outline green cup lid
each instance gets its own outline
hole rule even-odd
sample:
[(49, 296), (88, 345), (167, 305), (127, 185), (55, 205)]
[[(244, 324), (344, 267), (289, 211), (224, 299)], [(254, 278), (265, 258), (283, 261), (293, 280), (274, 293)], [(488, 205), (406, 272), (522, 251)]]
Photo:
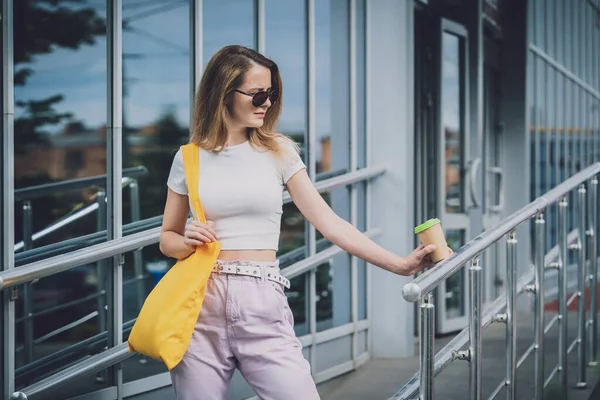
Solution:
[(415, 235), (416, 234), (420, 233), (440, 223), (441, 221), (437, 218), (433, 218), (414, 228)]

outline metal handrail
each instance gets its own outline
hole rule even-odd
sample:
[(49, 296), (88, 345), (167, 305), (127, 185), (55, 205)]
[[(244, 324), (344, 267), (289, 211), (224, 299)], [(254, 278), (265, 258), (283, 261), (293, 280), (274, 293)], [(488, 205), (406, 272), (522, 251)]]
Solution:
[[(459, 333), (435, 355), (434, 368), (434, 376), (436, 376), (450, 364), (456, 357), (458, 351), (468, 344), (469, 340), (469, 330), (467, 326)], [(407, 400), (413, 398), (419, 390), (420, 382), (420, 374), (416, 373), (407, 381), (403, 387), (392, 396), (389, 400)], [(482, 327), (485, 328), (494, 322), (494, 317), (496, 316), (506, 308), (506, 293), (488, 305), (484, 311), (482, 317)], [(531, 268), (529, 271), (522, 275), (517, 284), (517, 293), (523, 293), (525, 288), (534, 280), (534, 272)]]
[[(149, 230), (127, 236), (120, 239), (111, 240), (66, 254), (35, 262), (16, 268), (0, 272), (0, 290), (17, 285), (35, 281), (41, 278), (71, 269), (84, 264), (104, 259), (155, 244), (159, 241), (160, 233), (160, 226)], [(353, 184), (377, 177), (385, 172), (385, 167), (379, 166), (374, 166), (362, 169), (358, 171), (325, 180), (316, 184), (318, 191), (323, 192), (328, 191), (340, 186)]]
[[(434, 364), (434, 376), (436, 376), (452, 362), (456, 360), (457, 352), (469, 343), (469, 331), (467, 326), (459, 333), (436, 354)], [(482, 329), (497, 321), (501, 312), (506, 309), (507, 303), (507, 294), (503, 294), (487, 305), (482, 314)], [(393, 395), (389, 400), (407, 400), (412, 398), (418, 392), (420, 383), (420, 374), (416, 373), (406, 382), (404, 386)], [(516, 289), (517, 294), (526, 293), (534, 279), (534, 269), (530, 268), (527, 272), (522, 275), (517, 282)], [(555, 246), (545, 255), (544, 264), (549, 265), (559, 260), (559, 246)], [(568, 236), (568, 244), (579, 240), (578, 231), (572, 231)], [(547, 324), (546, 331), (548, 331), (559, 318), (555, 317)], [(526, 356), (533, 350), (533, 344), (524, 355)], [(522, 357), (521, 362), (517, 363), (519, 366), (525, 357)]]
[[(53, 256), (63, 254), (75, 250), (106, 242), (106, 230), (102, 230), (93, 233), (54, 243), (21, 252), (15, 255), (15, 263), (18, 267)], [(128, 236), (132, 234), (141, 232), (153, 228), (161, 227), (163, 215), (160, 215), (146, 219), (129, 223), (123, 226), (123, 236)]]
[(12, 400), (26, 400), (30, 397), (50, 390), (75, 378), (90, 375), (103, 370), (128, 358), (133, 354), (129, 352), (127, 343), (123, 343), (100, 353), (89, 357), (64, 369), (57, 373), (39, 381), (26, 388), (14, 393), (11, 397)]
[[(27, 400), (29, 396), (38, 395), (51, 389), (74, 379), (99, 372), (134, 355), (134, 352), (129, 352), (127, 343), (122, 343), (101, 353), (87, 358), (61, 371), (16, 392), (12, 396), (12, 400)], [(324, 261), (344, 252), (340, 247), (333, 245), (332, 246), (316, 254), (294, 264), (289, 267), (282, 269), (281, 274), (287, 278), (291, 279), (303, 273), (318, 268)], [(378, 236), (382, 231), (378, 229), (374, 229), (363, 233), (372, 238)]]
[[(490, 396), (492, 400), (504, 387), (508, 399), (516, 399), (516, 371), (528, 356), (535, 354), (534, 378), (535, 398), (541, 399), (545, 387), (557, 374), (563, 397), (567, 397), (567, 357), (577, 346), (577, 388), (587, 387), (586, 370), (589, 346), (589, 361), (597, 363), (597, 314), (592, 312), (588, 321), (586, 314), (586, 281), (590, 283), (591, 310), (597, 310), (597, 241), (596, 230), (598, 201), (597, 192), (600, 163), (594, 163), (519, 210), (501, 222), (495, 227), (483, 233), (462, 247), (456, 254), (403, 287), (403, 294), (406, 300), (413, 301), (420, 299), (420, 371), (396, 395), (393, 399), (406, 399), (414, 395), (418, 385), (420, 400), (433, 399), (434, 377), (451, 360), (464, 360), (469, 362), (469, 391), (471, 399), (480, 399), (482, 395), (482, 329), (491, 321), (506, 323), (506, 376)], [(433, 355), (434, 341), (433, 323), (435, 307), (431, 293), (441, 282), (468, 263), (469, 294), (468, 326), (438, 356)], [(493, 308), (482, 314), (482, 270), (479, 259), (483, 251), (502, 238), (506, 236), (506, 295), (498, 299), (492, 304)], [(534, 304), (534, 342), (517, 361), (516, 352), (516, 302), (517, 292), (525, 291), (533, 294)], [(530, 280), (528, 275), (517, 283), (517, 245), (516, 228), (525, 222), (534, 218), (535, 231), (534, 240), (533, 284), (524, 285), (523, 279)], [(546, 269), (558, 269), (559, 306), (558, 317), (544, 327), (545, 299), (544, 281)], [(544, 370), (544, 335), (553, 323), (558, 323), (558, 363), (546, 381)], [(549, 261), (549, 255), (545, 254), (547, 234), (544, 217), (545, 209), (558, 201), (558, 240), (553, 257), (558, 261)], [(578, 235), (575, 243), (569, 246), (568, 221), (568, 197), (575, 189), (578, 214), (575, 223)], [(577, 298), (577, 338), (568, 346), (566, 318), (568, 305)], [(577, 292), (567, 300), (569, 251), (577, 258)], [(506, 308), (503, 314), (492, 314), (497, 307)], [(457, 347), (468, 343), (468, 349), (459, 352)], [(591, 277), (586, 274), (588, 254)], [(453, 357), (447, 358), (450, 350)]]
[[(63, 192), (81, 189), (93, 186), (105, 186), (107, 177), (106, 175), (98, 175), (95, 176), (64, 181), (32, 186), (15, 190), (14, 195), (15, 201), (20, 201), (31, 200), (42, 197), (52, 195), (59, 192)], [(131, 178), (141, 176), (148, 173), (148, 169), (142, 165), (137, 167), (127, 168), (122, 169), (122, 178)]]
[(600, 172), (600, 161), (581, 171), (514, 213), (492, 228), (484, 232), (466, 244), (450, 258), (422, 274), (403, 287), (403, 297), (410, 302), (415, 302), (435, 289), (442, 282), (491, 245), (503, 237), (524, 222), (531, 219), (542, 210), (559, 200), (571, 191)]
[[(15, 264), (21, 265), (46, 258), (55, 255), (59, 255), (83, 247), (88, 247), (95, 244), (104, 243), (106, 240), (106, 231), (104, 230), (83, 236), (40, 247), (15, 254)], [(318, 181), (316, 185), (317, 189), (320, 193), (327, 191), (344, 184), (351, 184), (356, 182), (343, 183), (348, 179), (344, 177), (351, 174), (342, 174), (343, 170), (337, 170), (326, 174), (327, 178), (322, 181), (318, 180), (321, 174), (317, 176)], [(129, 224), (123, 226), (123, 236), (140, 232), (149, 228), (153, 228), (161, 226), (162, 222), (162, 215), (138, 221), (135, 221)], [(372, 179), (385, 172), (385, 167), (377, 166), (358, 170), (362, 173), (357, 177), (359, 178), (366, 174), (366, 179)], [(290, 203), (292, 200), (287, 191), (284, 191), (284, 204)], [(326, 183), (323, 186), (321, 182)]]
[[(65, 216), (61, 219), (38, 232), (31, 235), (31, 242), (38, 240), (64, 227), (77, 221), (99, 209), (100, 206), (98, 202), (95, 202), (72, 214)], [(122, 177), (121, 187), (124, 188), (135, 182), (135, 181), (128, 177)], [(20, 241), (14, 245), (14, 251), (16, 252), (25, 249), (25, 241)]]

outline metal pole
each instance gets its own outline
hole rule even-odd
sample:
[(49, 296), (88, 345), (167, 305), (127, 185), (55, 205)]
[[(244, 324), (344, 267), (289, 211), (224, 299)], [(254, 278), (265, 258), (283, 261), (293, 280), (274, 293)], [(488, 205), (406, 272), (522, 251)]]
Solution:
[[(13, 7), (13, 0), (1, 0), (1, 35), (2, 71), (1, 75), (2, 97), (2, 116), (0, 140), (1, 153), (0, 158), (0, 202), (3, 206), (0, 212), (0, 271), (10, 271), (14, 269), (14, 228), (15, 224), (14, 213), (14, 94)], [(1, 358), (0, 373), (0, 398), (8, 399), (14, 391), (15, 387), (15, 299), (17, 293), (15, 289), (0, 293), (0, 354)]]
[(586, 378), (586, 315), (586, 298), (585, 294), (586, 268), (586, 239), (585, 235), (586, 229), (586, 190), (585, 185), (581, 184), (578, 189), (579, 209), (579, 218), (580, 246), (578, 254), (578, 333), (578, 380), (576, 384), (576, 388), (583, 388), (587, 387)]
[(482, 314), (482, 268), (480, 267), (479, 258), (472, 259), (472, 264), (469, 270), (470, 298), (470, 318), (469, 327), (470, 349), (469, 357), (470, 361), (469, 365), (470, 369), (470, 400), (480, 400), (482, 397), (482, 361), (481, 357), (482, 351), (482, 338), (481, 334)]
[(420, 400), (433, 400), (434, 374), (434, 333), (435, 329), (434, 324), (434, 307), (432, 294), (428, 294), (422, 298), (420, 307), (421, 313), (420, 342)]
[[(99, 314), (99, 333), (106, 331), (106, 322), (105, 295), (101, 295), (106, 288), (106, 261), (105, 259), (97, 261), (96, 265), (98, 281), (98, 288), (97, 307)], [(106, 217), (107, 213), (106, 194), (104, 191), (99, 191), (97, 194), (98, 211), (97, 216), (97, 231), (100, 232), (106, 230)]]
[(588, 209), (589, 213), (589, 251), (591, 263), (590, 264), (590, 272), (591, 276), (590, 283), (590, 316), (591, 314), (589, 337), (589, 366), (597, 366), (597, 335), (598, 331), (597, 316), (598, 305), (597, 296), (597, 287), (598, 283), (597, 276), (597, 236), (596, 232), (597, 212), (598, 203), (597, 202), (597, 193), (598, 181), (596, 177), (592, 177), (590, 184), (590, 195), (589, 197), (590, 205)]
[[(124, 147), (123, 126), (123, 75), (122, 50), (123, 40), (122, 29), (123, 23), (122, 0), (107, 1), (106, 17), (107, 91), (107, 116), (106, 139), (107, 169), (107, 240), (117, 240), (122, 238), (122, 211), (123, 206), (122, 197), (123, 157), (129, 157), (128, 148)], [(123, 253), (108, 260), (107, 298), (107, 347), (111, 348), (123, 343), (123, 298), (122, 275)], [(123, 367), (120, 363), (108, 368), (109, 386), (116, 386), (116, 400), (123, 400)]]
[(534, 332), (535, 347), (536, 351), (534, 372), (535, 378), (535, 394), (534, 398), (537, 400), (542, 400), (544, 396), (544, 331), (545, 327), (544, 310), (545, 301), (544, 300), (544, 282), (545, 260), (546, 235), (545, 222), (543, 213), (539, 213), (535, 221), (535, 233), (536, 237), (535, 252), (535, 286), (534, 307), (535, 311)]
[[(96, 270), (98, 286), (97, 289), (98, 295), (96, 300), (98, 313), (98, 332), (102, 334), (107, 330), (107, 320), (106, 297), (106, 292), (107, 284), (106, 280), (107, 272), (106, 273), (107, 262), (104, 258), (96, 262)], [(97, 231), (101, 232), (106, 230), (107, 213), (106, 192), (101, 189), (97, 194), (96, 200), (98, 205), (97, 218)], [(97, 382), (101, 383), (106, 381), (106, 372), (102, 371), (97, 373), (95, 378)]]
[(506, 326), (506, 346), (507, 350), (506, 361), (506, 400), (514, 400), (516, 393), (516, 364), (517, 360), (516, 355), (516, 327), (515, 314), (516, 292), (516, 271), (517, 255), (516, 248), (517, 244), (516, 233), (513, 231), (509, 233), (507, 243), (507, 262), (508, 262), (506, 286), (507, 292), (507, 304), (506, 313), (507, 317)]
[(559, 310), (558, 321), (559, 325), (558, 352), (558, 367), (559, 371), (558, 376), (563, 398), (567, 399), (567, 387), (568, 383), (567, 378), (567, 267), (568, 263), (567, 242), (568, 204), (565, 195), (559, 204), (559, 248), (560, 260), (558, 280), (558, 302)]
[[(137, 297), (138, 309), (141, 309), (145, 298), (145, 289), (143, 277), (144, 273), (143, 268), (143, 254), (141, 249), (133, 252), (134, 262), (134, 276), (139, 279), (136, 284), (137, 288)], [(129, 185), (130, 193), (130, 197), (131, 217), (132, 221), (140, 221), (140, 209), (139, 186), (137, 181), (133, 180)]]
[[(23, 303), (24, 317), (24, 345), (26, 361), (28, 363), (33, 360), (34, 335), (33, 318), (33, 289), (30, 283), (23, 285), (24, 291), (24, 299)], [(24, 251), (29, 250), (33, 248), (33, 223), (32, 206), (30, 201), (24, 201), (23, 206), (23, 235)]]

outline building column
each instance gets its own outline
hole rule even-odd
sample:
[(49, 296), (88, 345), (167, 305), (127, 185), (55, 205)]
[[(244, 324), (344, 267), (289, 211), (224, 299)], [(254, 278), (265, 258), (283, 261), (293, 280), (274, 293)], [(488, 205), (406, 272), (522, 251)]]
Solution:
[[(387, 172), (373, 182), (371, 193), (371, 228), (382, 228), (383, 234), (376, 241), (391, 252), (404, 256), (408, 255), (413, 249), (414, 238), (413, 229), (415, 223), (414, 212), (415, 185), (414, 180), (414, 136), (413, 29), (414, 13), (412, 1), (381, 0), (367, 3), (367, 65), (368, 105), (367, 122), (370, 139), (370, 165), (385, 165)], [(369, 318), (371, 322), (371, 348), (373, 357), (394, 358), (414, 355), (414, 304), (406, 302), (402, 296), (402, 287), (413, 278), (394, 275), (379, 268), (371, 266)]]

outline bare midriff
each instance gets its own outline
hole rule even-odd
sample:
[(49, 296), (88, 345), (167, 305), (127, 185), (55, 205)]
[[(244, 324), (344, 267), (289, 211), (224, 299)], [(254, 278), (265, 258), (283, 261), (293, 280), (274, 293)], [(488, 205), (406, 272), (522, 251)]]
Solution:
[(222, 250), (219, 254), (218, 259), (224, 261), (232, 261), (236, 260), (251, 261), (276, 261), (276, 252), (273, 250)]

